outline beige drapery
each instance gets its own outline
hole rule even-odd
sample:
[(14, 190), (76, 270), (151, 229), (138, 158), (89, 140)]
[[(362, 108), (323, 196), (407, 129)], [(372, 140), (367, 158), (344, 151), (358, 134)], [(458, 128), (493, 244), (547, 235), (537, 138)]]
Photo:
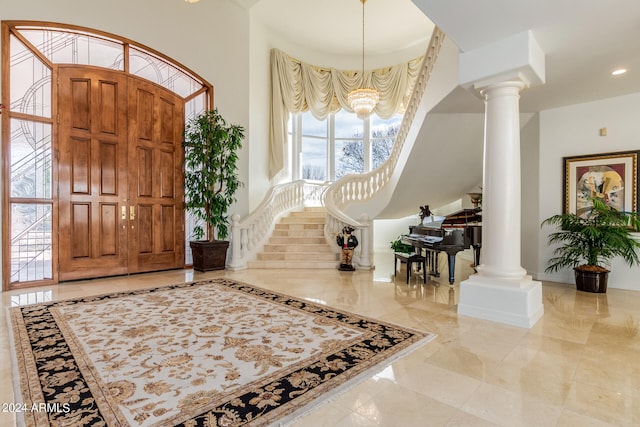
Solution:
[(287, 124), (289, 114), (310, 111), (317, 119), (321, 120), (343, 108), (347, 111), (353, 112), (347, 101), (348, 92), (361, 87), (375, 88), (380, 93), (380, 100), (374, 111), (379, 117), (388, 118), (398, 112), (403, 111), (409, 101), (423, 57), (419, 57), (402, 64), (364, 71), (364, 84), (362, 83), (363, 75), (362, 71), (345, 71), (307, 64), (291, 57), (278, 49), (271, 49), (271, 83), (272, 95), (270, 129), (270, 161), (269, 168), (271, 179), (284, 168), (284, 149), (287, 139)]

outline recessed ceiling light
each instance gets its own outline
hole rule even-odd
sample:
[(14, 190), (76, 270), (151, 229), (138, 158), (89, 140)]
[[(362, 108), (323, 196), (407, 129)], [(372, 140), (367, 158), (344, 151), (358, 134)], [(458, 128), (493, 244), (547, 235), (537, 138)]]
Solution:
[(623, 74), (627, 72), (627, 69), (621, 68), (622, 69), (617, 69), (612, 72), (611, 74), (615, 76), (615, 75), (619, 75)]

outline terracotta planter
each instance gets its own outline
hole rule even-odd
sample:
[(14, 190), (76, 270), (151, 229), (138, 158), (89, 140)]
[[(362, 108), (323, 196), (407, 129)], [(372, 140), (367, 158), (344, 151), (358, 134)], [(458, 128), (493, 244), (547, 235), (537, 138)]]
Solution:
[(229, 241), (215, 240), (217, 241), (191, 241), (190, 245), (192, 253), (193, 265), (194, 270), (201, 271), (208, 271), (225, 269), (226, 263), (227, 250), (229, 246)]
[(593, 271), (578, 269), (574, 269), (575, 275), (576, 289), (579, 291), (597, 293), (605, 293), (607, 289), (608, 276), (609, 270), (601, 271)]

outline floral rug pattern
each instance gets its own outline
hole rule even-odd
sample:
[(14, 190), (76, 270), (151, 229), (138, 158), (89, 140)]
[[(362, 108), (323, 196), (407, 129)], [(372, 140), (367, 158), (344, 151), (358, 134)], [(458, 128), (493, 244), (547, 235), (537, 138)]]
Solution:
[(432, 335), (373, 320), (227, 279), (215, 279), (205, 281), (14, 308), (10, 311), (23, 403), (44, 405), (53, 410), (24, 413), (25, 424), (29, 426), (76, 425), (137, 426), (204, 426), (267, 425), (289, 416), (314, 400), (366, 370), (430, 339)]

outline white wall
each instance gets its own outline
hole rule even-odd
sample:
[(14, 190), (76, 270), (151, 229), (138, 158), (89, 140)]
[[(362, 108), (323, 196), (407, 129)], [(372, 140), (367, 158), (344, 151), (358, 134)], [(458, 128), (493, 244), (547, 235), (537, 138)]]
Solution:
[(260, 203), (272, 184), (269, 179), (269, 131), (271, 91), (270, 86), (270, 50), (272, 46), (268, 32), (264, 26), (255, 19), (251, 12), (250, 43), (250, 101), (249, 105), (251, 121), (250, 128), (251, 139), (250, 156), (248, 160), (248, 185), (249, 212), (253, 211)]
[(521, 132), (520, 138), (521, 146), (521, 210), (522, 214), (521, 221), (521, 265), (529, 273), (538, 271), (539, 257), (540, 223), (538, 216), (540, 199), (539, 194), (539, 157), (540, 123), (539, 114), (530, 115), (520, 114)]
[[(563, 191), (563, 157), (640, 149), (640, 93), (634, 94), (540, 112), (539, 188), (537, 194), (524, 194), (523, 198), (532, 197), (539, 199), (539, 210), (536, 221), (529, 221), (539, 225), (543, 220), (562, 211)], [(544, 273), (546, 260), (550, 258), (552, 250), (546, 243), (548, 234), (551, 230), (546, 227), (539, 232), (538, 250), (539, 261), (526, 259), (525, 265), (536, 266), (537, 271), (530, 271), (537, 279), (574, 283), (572, 271), (568, 270), (552, 275)], [(619, 259), (612, 262), (612, 271), (609, 278), (609, 287), (627, 289), (640, 290), (640, 267), (629, 268)], [(603, 137), (599, 136), (599, 128), (607, 127), (607, 136)], [(535, 215), (532, 211), (526, 215)]]
[[(409, 233), (409, 226), (418, 225), (420, 221), (417, 212), (416, 214), (408, 217), (397, 219), (393, 219), (373, 220), (374, 247), (373, 248), (374, 252), (381, 252), (390, 251), (390, 242), (395, 241), (400, 235)], [(415, 210), (419, 210), (418, 206)]]

